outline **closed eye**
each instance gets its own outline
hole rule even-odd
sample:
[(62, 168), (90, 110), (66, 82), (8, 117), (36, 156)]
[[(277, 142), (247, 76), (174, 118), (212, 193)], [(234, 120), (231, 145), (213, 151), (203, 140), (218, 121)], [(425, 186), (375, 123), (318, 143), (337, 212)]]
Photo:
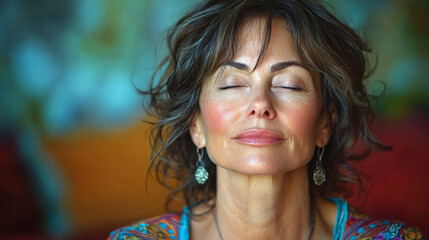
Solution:
[(242, 87), (242, 85), (230, 85), (232, 86), (228, 86), (218, 87), (219, 90), (225, 90), (235, 88)]
[(283, 86), (279, 86), (275, 88), (289, 89), (288, 90), (300, 91), (304, 89), (300, 87), (295, 87)]

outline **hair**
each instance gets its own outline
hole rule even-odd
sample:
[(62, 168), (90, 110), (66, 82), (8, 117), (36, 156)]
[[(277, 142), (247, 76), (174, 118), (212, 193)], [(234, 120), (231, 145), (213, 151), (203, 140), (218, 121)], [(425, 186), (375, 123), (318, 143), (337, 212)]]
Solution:
[[(155, 172), (156, 177), (169, 191), (166, 207), (177, 195), (182, 194), (188, 206), (192, 208), (197, 202), (206, 201), (216, 194), (216, 166), (205, 156), (206, 167), (210, 175), (208, 182), (199, 186), (194, 178), (197, 158), (196, 149), (189, 132), (190, 123), (199, 111), (199, 100), (202, 83), (224, 63), (232, 60), (238, 48), (238, 28), (253, 18), (260, 17), (266, 20), (258, 62), (263, 56), (269, 44), (273, 18), (279, 18), (285, 21), (294, 40), (296, 50), (303, 64), (310, 69), (320, 73), (323, 99), (323, 109), (329, 117), (331, 125), (331, 137), (326, 147), (323, 163), (327, 180), (323, 186), (310, 186), (321, 195), (325, 197), (340, 193), (345, 195), (350, 193), (348, 186), (352, 183), (362, 186), (359, 173), (348, 162), (364, 159), (373, 150), (387, 150), (391, 149), (374, 138), (370, 130), (373, 114), (370, 104), (371, 96), (367, 94), (364, 81), (373, 70), (369, 65), (368, 53), (372, 52), (366, 42), (352, 29), (337, 18), (318, 2), (306, 0), (210, 0), (202, 3), (183, 17), (168, 31), (167, 42), (169, 53), (163, 60), (152, 77), (150, 89), (141, 93), (150, 96), (150, 104), (146, 111), (153, 119), (150, 140), (152, 151), (150, 169)], [(309, 174), (313, 171), (318, 154), (314, 155), (308, 166)]]

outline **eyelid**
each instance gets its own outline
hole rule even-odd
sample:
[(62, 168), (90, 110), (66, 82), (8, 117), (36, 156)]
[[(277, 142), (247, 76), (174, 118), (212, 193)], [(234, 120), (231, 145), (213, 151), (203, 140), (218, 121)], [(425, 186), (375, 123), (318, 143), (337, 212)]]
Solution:
[(307, 87), (301, 83), (299, 83), (284, 81), (286, 82), (280, 82), (271, 86), (273, 87), (271, 88), (291, 89), (289, 90), (303, 90)]
[(217, 88), (220, 90), (224, 90), (233, 88), (244, 87), (248, 85), (250, 83), (246, 80), (248, 79), (243, 79), (243, 76), (235, 74), (227, 74), (227, 75), (220, 79), (220, 81), (215, 85), (219, 85), (218, 86)]
[(297, 91), (301, 91), (306, 89), (307, 84), (299, 77), (293, 74), (280, 74), (274, 78), (273, 81), (273, 88), (279, 88)]

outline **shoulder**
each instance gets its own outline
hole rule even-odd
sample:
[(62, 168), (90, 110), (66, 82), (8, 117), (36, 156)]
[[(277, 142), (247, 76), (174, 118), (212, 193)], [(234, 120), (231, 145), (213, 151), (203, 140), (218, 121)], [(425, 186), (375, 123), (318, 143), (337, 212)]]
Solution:
[(125, 240), (148, 239), (178, 239), (178, 234), (180, 223), (181, 213), (169, 213), (167, 214), (136, 222), (128, 226), (117, 229), (111, 232), (110, 235), (107, 239), (110, 240)]
[(352, 208), (349, 208), (348, 216), (342, 239), (347, 240), (363, 239), (368, 240), (390, 239), (395, 240), (403, 240), (401, 239), (414, 240), (427, 239), (425, 235), (417, 228), (411, 227), (406, 226), (404, 223), (396, 221), (391, 221), (375, 219), (369, 217), (363, 214), (358, 212)]

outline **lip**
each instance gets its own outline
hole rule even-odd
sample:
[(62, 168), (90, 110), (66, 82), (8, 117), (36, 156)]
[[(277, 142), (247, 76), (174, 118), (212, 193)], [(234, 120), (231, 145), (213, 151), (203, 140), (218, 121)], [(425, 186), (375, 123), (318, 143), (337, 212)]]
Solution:
[(241, 143), (250, 145), (255, 146), (265, 146), (278, 144), (284, 141), (285, 139), (280, 134), (272, 130), (255, 128), (253, 129), (249, 129), (242, 132), (235, 137), (233, 139)]

